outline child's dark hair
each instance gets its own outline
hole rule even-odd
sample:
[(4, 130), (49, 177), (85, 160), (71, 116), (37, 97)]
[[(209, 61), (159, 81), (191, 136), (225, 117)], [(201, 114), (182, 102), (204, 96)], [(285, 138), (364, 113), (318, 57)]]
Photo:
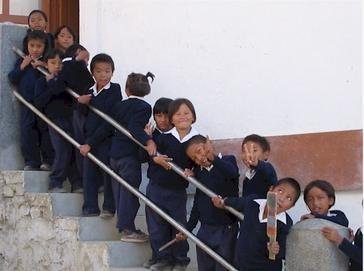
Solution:
[(94, 56), (91, 61), (90, 67), (91, 73), (92, 73), (95, 67), (96, 63), (107, 63), (111, 65), (112, 71), (113, 72), (114, 72), (115, 66), (114, 67), (114, 62), (111, 56), (108, 55), (104, 53), (101, 53)]
[(309, 192), (312, 188), (316, 187), (323, 191), (327, 194), (328, 198), (332, 198), (333, 199), (333, 203), (328, 207), (331, 208), (335, 203), (335, 190), (331, 183), (327, 182), (329, 181), (321, 180), (313, 180), (305, 187), (304, 192), (304, 200), (307, 205), (307, 197)]
[(295, 204), (299, 198), (300, 197), (301, 189), (300, 185), (296, 179), (289, 177), (285, 177), (287, 178), (282, 178), (278, 180), (276, 184), (273, 185), (273, 188), (283, 184), (287, 184), (291, 186), (294, 190), (296, 192), (296, 196), (293, 203)]
[(64, 58), (69, 57), (74, 57), (76, 54), (78, 50), (83, 50), (87, 51), (87, 49), (83, 46), (79, 44), (74, 44), (72, 45), (68, 48), (66, 50), (64, 56)]
[(35, 13), (40, 13), (46, 22), (48, 22), (48, 18), (45, 12), (41, 10), (33, 10), (29, 13), (28, 18), (28, 26), (30, 22), (30, 18), (32, 14), (33, 15)]
[(52, 48), (54, 49), (49, 50), (47, 54), (45, 55), (44, 60), (46, 63), (49, 59), (53, 59), (57, 56), (59, 56), (61, 60), (62, 58), (63, 60), (63, 52), (60, 50), (56, 48)]
[(43, 42), (45, 46), (44, 51), (45, 53), (47, 50), (47, 37), (45, 33), (43, 31), (39, 30), (32, 30), (34, 31), (29, 31), (23, 41), (23, 50), (26, 55), (30, 54), (29, 53), (28, 48), (28, 42), (31, 40), (39, 40)]
[(172, 119), (173, 115), (177, 112), (182, 104), (184, 104), (191, 110), (194, 119), (192, 123), (194, 123), (196, 120), (196, 115), (194, 107), (191, 101), (185, 98), (180, 98), (176, 99), (172, 102), (171, 102), (169, 106), (168, 113), (169, 120), (172, 124)]
[(151, 73), (149, 71), (146, 75), (138, 73), (133, 73), (129, 74), (126, 83), (126, 87), (131, 95), (137, 96), (139, 97), (143, 97), (149, 94), (151, 90), (148, 78), (151, 78), (152, 82), (153, 82), (155, 76)]
[(200, 135), (196, 135), (192, 137), (188, 140), (186, 144), (185, 149), (186, 150), (191, 146), (195, 144), (205, 143), (207, 142), (207, 138), (205, 136), (198, 134)]
[(252, 134), (245, 137), (242, 143), (242, 147), (243, 149), (243, 145), (249, 141), (253, 142), (257, 144), (262, 148), (263, 152), (270, 151), (270, 145), (268, 141), (265, 137), (260, 136), (256, 134)]
[(163, 98), (159, 98), (155, 103), (153, 107), (153, 115), (161, 113), (168, 114), (168, 108), (170, 104), (173, 100), (169, 98), (161, 97)]
[(58, 36), (63, 29), (67, 29), (68, 32), (72, 35), (74, 43), (77, 43), (77, 38), (75, 33), (70, 27), (66, 25), (61, 25), (63, 26), (58, 27), (54, 34), (54, 38), (57, 39), (58, 37)]

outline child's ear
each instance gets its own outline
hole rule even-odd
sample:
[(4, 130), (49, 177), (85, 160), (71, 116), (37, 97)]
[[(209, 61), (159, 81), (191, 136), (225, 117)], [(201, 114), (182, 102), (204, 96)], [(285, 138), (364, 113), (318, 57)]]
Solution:
[(263, 153), (263, 160), (266, 160), (264, 161), (268, 160), (269, 154), (270, 156), (270, 151), (266, 151), (264, 152)]
[(334, 204), (334, 200), (331, 196), (329, 199), (329, 203), (330, 209)]

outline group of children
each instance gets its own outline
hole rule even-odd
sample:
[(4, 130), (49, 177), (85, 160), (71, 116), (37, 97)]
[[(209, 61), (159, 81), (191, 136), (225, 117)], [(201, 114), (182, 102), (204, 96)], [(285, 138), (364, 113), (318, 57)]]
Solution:
[[(106, 54), (98, 54), (92, 58), (88, 71), (89, 52), (78, 43), (73, 31), (67, 26), (60, 27), (53, 36), (46, 32), (47, 16), (38, 9), (29, 14), (29, 30), (23, 42), (25, 57), (18, 60), (9, 75), (10, 81), (15, 84), (26, 100), (34, 104), (50, 119), (78, 142), (80, 146), (78, 151), (54, 130), (43, 123), (26, 106), (21, 106), (21, 146), (26, 170), (51, 169), (49, 187), (50, 192), (65, 192), (64, 182), (68, 177), (74, 191), (84, 191), (83, 216), (111, 217), (117, 214), (117, 227), (124, 242), (144, 242), (149, 240), (152, 250), (152, 257), (144, 266), (153, 270), (185, 270), (190, 260), (187, 256), (189, 248), (185, 235), (179, 232), (151, 209), (146, 206), (146, 219), (149, 235), (136, 228), (135, 218), (139, 208), (139, 200), (123, 186), (94, 164), (87, 156), (90, 152), (138, 190), (141, 182), (141, 163), (148, 161), (147, 175), (149, 179), (146, 194), (157, 206), (190, 231), (200, 222), (197, 237), (240, 270), (281, 270), (285, 251), (285, 240), (293, 221), (285, 211), (293, 207), (300, 195), (300, 184), (293, 178), (278, 179), (272, 164), (267, 161), (270, 150), (268, 141), (263, 137), (254, 134), (243, 138), (241, 159), (248, 169), (245, 174), (242, 197), (239, 197), (239, 172), (236, 159), (233, 155), (216, 154), (209, 138), (200, 135), (192, 125), (197, 120), (194, 106), (188, 99), (182, 98), (177, 99), (159, 98), (153, 108), (142, 98), (151, 92), (150, 83), (154, 78), (153, 74), (130, 73), (124, 86), (127, 98), (123, 99), (120, 85), (111, 81), (115, 67), (112, 58)], [(311, 212), (301, 219), (323, 218), (347, 227), (349, 222), (341, 211), (329, 211), (335, 201), (335, 191), (329, 182), (317, 180), (310, 183), (304, 190), (304, 199)], [(170, 160), (185, 170), (186, 176), (194, 176), (204, 185), (220, 196), (211, 199), (197, 188), (192, 209), (188, 222), (186, 207), (188, 182), (171, 169)], [(277, 223), (277, 241), (269, 245), (266, 233), (267, 216), (266, 197), (268, 190), (277, 193), (278, 208)], [(362, 264), (357, 250), (347, 239), (341, 237), (333, 228), (323, 228), (323, 235), (334, 242), (352, 258), (352, 268)], [(146, 149), (141, 148), (126, 135), (113, 127), (92, 110), (88, 109), (88, 105), (94, 107), (110, 116), (129, 131)], [(202, 250), (197, 248), (198, 270), (225, 270)], [(242, 221), (224, 210), (224, 206), (230, 206), (242, 212), (246, 218)], [(179, 242), (159, 252), (160, 247), (175, 237)], [(104, 192), (104, 201), (101, 212), (98, 203), (98, 193), (102, 188)], [(77, 101), (67, 93), (68, 87), (80, 95)], [(38, 71), (38, 67), (46, 68), (49, 74), (45, 76)], [(268, 260), (269, 251), (276, 255), (276, 260)], [(155, 128), (148, 124), (152, 115), (156, 124)]]

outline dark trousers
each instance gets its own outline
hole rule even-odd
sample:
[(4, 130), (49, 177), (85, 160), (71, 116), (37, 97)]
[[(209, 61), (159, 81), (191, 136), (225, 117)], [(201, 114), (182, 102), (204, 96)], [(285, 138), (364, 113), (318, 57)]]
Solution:
[[(132, 231), (136, 231), (135, 222), (135, 218), (137, 214), (140, 204), (139, 203), (139, 199), (130, 192), (121, 184), (117, 181), (113, 179), (112, 182), (112, 188), (114, 195), (116, 209), (117, 215), (117, 223), (116, 227), (121, 231), (125, 229)], [(141, 182), (141, 165), (138, 157), (128, 156), (119, 159), (115, 159), (111, 158), (110, 161), (111, 168), (128, 183), (138, 190)]]
[[(68, 177), (71, 184), (73, 185), (80, 182), (80, 177), (75, 167), (72, 156), (73, 152), (73, 148), (71, 144), (52, 128), (50, 126), (49, 130), (49, 134), (55, 153), (54, 161), (52, 165), (52, 171), (49, 177), (50, 179), (50, 188), (57, 187), (62, 187), (65, 180)], [(71, 118), (58, 118), (53, 120), (53, 122), (68, 134), (72, 136), (72, 123)]]
[[(235, 246), (237, 238), (238, 228), (237, 223), (231, 225), (214, 226), (210, 225), (202, 224), (197, 234), (198, 238), (228, 262), (232, 264), (234, 259), (234, 254)], [(196, 246), (196, 249), (198, 268), (199, 271), (225, 271), (226, 269), (220, 264), (200, 248)]]
[(42, 162), (42, 157), (44, 163), (52, 164), (54, 155), (52, 146), (49, 138), (48, 129), (45, 123), (43, 122), (43, 126), (39, 125), (36, 115), (29, 109), (21, 104), (20, 109), (20, 129), (21, 145), (21, 149), (25, 164), (30, 166), (36, 168), (40, 166)]
[[(186, 265), (191, 261), (187, 256), (189, 248), (188, 241), (181, 241), (176, 243), (164, 250), (158, 251), (160, 247), (169, 241), (175, 238), (177, 230), (150, 208), (146, 206), (146, 215), (148, 230), (150, 238), (150, 242), (154, 256), (157, 261), (165, 260), (170, 262), (172, 264), (177, 264)], [(155, 203), (160, 208), (178, 222), (183, 225), (187, 224), (186, 217), (187, 213), (186, 208), (187, 195), (185, 190), (173, 190), (162, 187), (149, 182), (146, 193), (147, 197)]]
[[(83, 188), (84, 202), (82, 208), (84, 212), (91, 213), (99, 213), (98, 196), (98, 188), (103, 185), (104, 187), (104, 195), (103, 210), (109, 211), (113, 213), (115, 212), (115, 206), (111, 183), (111, 177), (106, 173), (98, 166), (94, 162), (87, 158), (85, 158), (83, 167), (84, 171), (83, 174)], [(109, 164), (108, 160), (109, 160), (108, 154), (110, 146), (110, 141), (106, 141), (97, 146), (92, 148), (91, 153), (97, 157), (101, 161), (107, 165)]]
[[(73, 138), (81, 145), (85, 143), (84, 127), (85, 119), (85, 115), (79, 110), (75, 109), (74, 108), (72, 117), (73, 133)], [(76, 164), (79, 176), (83, 177), (83, 167), (84, 161), (83, 163), (84, 157), (80, 154), (79, 150), (75, 150), (74, 152)], [(81, 184), (82, 186), (82, 181)]]

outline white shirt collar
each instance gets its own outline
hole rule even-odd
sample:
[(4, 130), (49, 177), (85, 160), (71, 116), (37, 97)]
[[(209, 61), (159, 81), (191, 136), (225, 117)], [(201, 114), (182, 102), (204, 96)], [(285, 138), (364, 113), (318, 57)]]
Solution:
[(144, 98), (139, 96), (131, 95), (127, 97), (127, 99), (131, 99), (134, 98), (139, 99), (144, 101)]
[[(204, 169), (205, 169), (209, 172), (213, 169), (214, 165), (212, 163), (211, 165), (207, 167), (201, 166), (201, 170)], [(220, 153), (216, 156), (220, 159), (222, 158), (222, 154)]]
[(179, 136), (177, 129), (174, 126), (172, 129), (167, 132), (165, 132), (165, 134), (169, 134), (169, 133), (173, 135), (180, 143), (183, 143), (187, 141), (194, 136), (199, 134), (196, 129), (195, 130), (192, 126), (190, 131), (184, 138), (180, 139)]
[(248, 169), (245, 173), (246, 178), (250, 180), (255, 176), (256, 172), (256, 170), (254, 169)]
[(102, 88), (98, 91), (97, 90), (97, 86), (96, 88), (97, 83), (96, 83), (89, 89), (93, 91), (93, 95), (96, 97), (99, 94), (105, 89), (109, 89), (111, 85), (111, 84), (109, 81), (108, 84), (107, 84)]
[(67, 57), (63, 59), (62, 62), (71, 61), (72, 59), (72, 57)]
[[(267, 222), (267, 218), (263, 219), (264, 208), (265, 208), (267, 199), (256, 199), (254, 200), (259, 206), (259, 219), (260, 223), (262, 223)], [(276, 218), (285, 224), (286, 224), (286, 212), (281, 212), (283, 213), (277, 214)]]

